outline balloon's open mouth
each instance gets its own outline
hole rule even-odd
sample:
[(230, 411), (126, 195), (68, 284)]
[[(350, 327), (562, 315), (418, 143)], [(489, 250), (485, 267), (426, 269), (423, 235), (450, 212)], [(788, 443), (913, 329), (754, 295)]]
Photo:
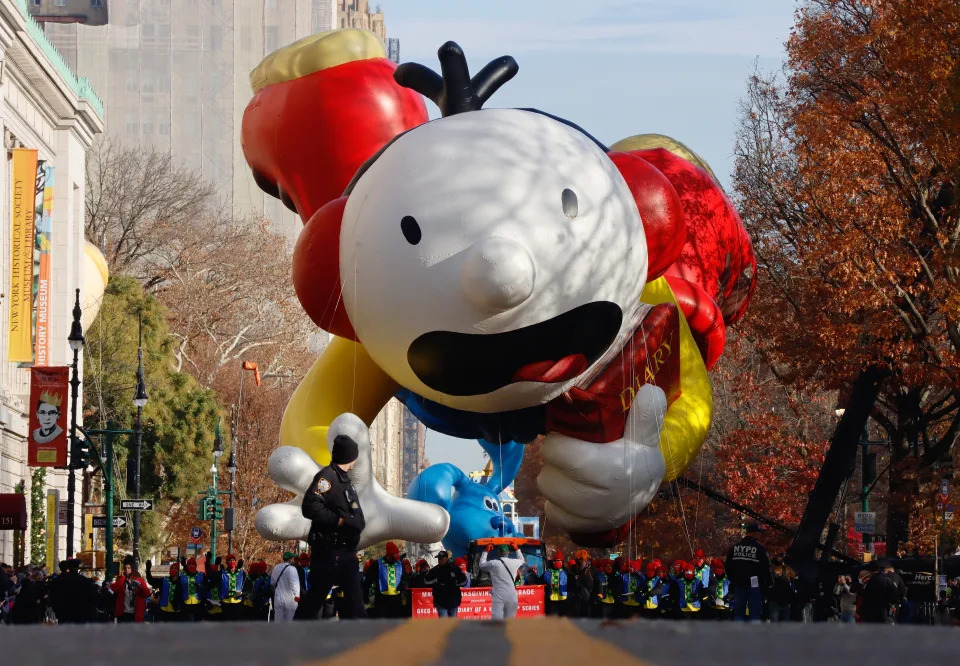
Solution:
[(408, 363), (419, 379), (431, 389), (453, 396), (482, 395), (516, 382), (558, 383), (570, 380), (582, 373), (603, 354), (617, 336), (623, 319), (622, 309), (614, 303), (602, 301), (587, 304), (543, 322), (512, 331), (493, 334), (471, 334), (442, 331), (425, 333), (412, 342), (408, 350)]

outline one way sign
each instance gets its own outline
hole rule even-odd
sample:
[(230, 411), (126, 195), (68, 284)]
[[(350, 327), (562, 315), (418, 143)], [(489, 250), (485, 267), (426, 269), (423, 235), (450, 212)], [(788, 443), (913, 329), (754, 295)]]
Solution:
[[(107, 516), (92, 516), (92, 528), (107, 528)], [(124, 516), (115, 516), (113, 519), (113, 524), (114, 528), (122, 528), (127, 526), (127, 518)]]
[(126, 499), (124, 500), (120, 500), (120, 510), (130, 510), (153, 511), (153, 499)]

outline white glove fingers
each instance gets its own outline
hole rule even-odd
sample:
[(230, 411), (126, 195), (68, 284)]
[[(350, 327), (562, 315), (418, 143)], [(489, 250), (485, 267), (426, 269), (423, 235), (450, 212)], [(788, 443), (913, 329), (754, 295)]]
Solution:
[(598, 505), (606, 505), (609, 501), (609, 488), (601, 487), (573, 481), (564, 472), (552, 467), (544, 467), (537, 479), (537, 485), (541, 493), (546, 500), (566, 506), (576, 506), (580, 514), (591, 515), (590, 507)]
[(665, 393), (658, 387), (652, 384), (646, 384), (641, 387), (631, 408), (626, 422), (624, 435), (629, 441), (648, 447), (659, 447), (659, 434), (663, 424), (667, 406)]
[(287, 503), (270, 505), (258, 511), (255, 521), (255, 525), (260, 535), (266, 539), (275, 541), (296, 540), (306, 540), (311, 524), (302, 514), (301, 507), (302, 497), (298, 497)]
[(268, 471), (271, 479), (285, 490), (297, 494), (301, 494), (307, 489), (320, 468), (306, 452), (296, 447), (285, 446), (277, 449), (272, 453), (268, 461)]

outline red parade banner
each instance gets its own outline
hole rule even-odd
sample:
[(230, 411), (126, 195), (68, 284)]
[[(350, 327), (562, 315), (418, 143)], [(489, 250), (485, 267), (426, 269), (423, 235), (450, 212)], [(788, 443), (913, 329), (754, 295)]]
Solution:
[(31, 380), (28, 455), (28, 465), (32, 467), (67, 467), (67, 441), (68, 367), (33, 367), (31, 371)]
[[(462, 601), (458, 611), (458, 619), (478, 620), (491, 619), (492, 597), (490, 587), (462, 588)], [(518, 609), (516, 617), (533, 617), (544, 616), (544, 587), (540, 585), (517, 587), (518, 601)], [(412, 596), (412, 619), (438, 618), (432, 599), (432, 590), (415, 588), (411, 590)]]

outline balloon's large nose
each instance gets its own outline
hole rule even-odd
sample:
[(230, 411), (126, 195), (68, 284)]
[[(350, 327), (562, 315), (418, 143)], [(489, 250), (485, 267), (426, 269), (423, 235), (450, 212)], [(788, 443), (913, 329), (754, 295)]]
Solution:
[(514, 308), (526, 301), (533, 293), (536, 275), (536, 266), (528, 250), (521, 244), (509, 239), (500, 237), (488, 237), (469, 248), (461, 275), (461, 286), (464, 293), (473, 304), (485, 310), (497, 312)]

